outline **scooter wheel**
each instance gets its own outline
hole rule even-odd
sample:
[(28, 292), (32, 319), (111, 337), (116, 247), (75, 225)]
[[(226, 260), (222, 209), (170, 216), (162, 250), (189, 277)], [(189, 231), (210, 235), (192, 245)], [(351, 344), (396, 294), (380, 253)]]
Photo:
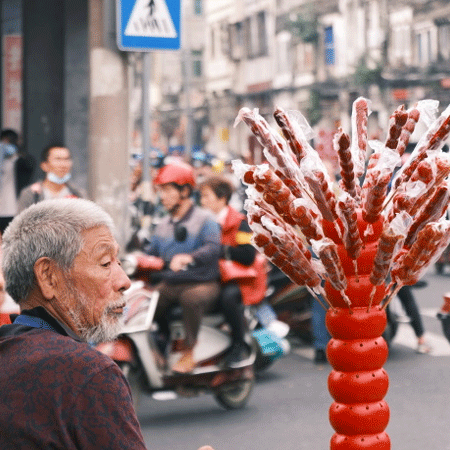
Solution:
[(236, 382), (232, 384), (221, 387), (219, 391), (215, 394), (215, 398), (220, 405), (227, 409), (239, 409), (244, 407), (248, 401), (253, 388), (254, 383), (254, 379)]

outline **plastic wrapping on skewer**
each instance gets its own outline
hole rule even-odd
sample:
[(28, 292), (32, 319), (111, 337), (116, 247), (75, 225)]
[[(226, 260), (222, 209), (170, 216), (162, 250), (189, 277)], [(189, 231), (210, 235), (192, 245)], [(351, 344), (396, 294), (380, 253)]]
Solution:
[(314, 253), (318, 255), (325, 269), (325, 276), (333, 287), (335, 289), (342, 292), (347, 288), (347, 280), (339, 257), (336, 243), (329, 238), (326, 237), (317, 241), (312, 241), (312, 248)]
[(266, 217), (262, 217), (261, 224), (253, 223), (251, 227), (254, 234), (252, 241), (257, 247), (262, 252), (288, 276), (296, 283), (302, 285), (306, 285), (317, 293), (321, 292), (320, 288), (321, 280), (311, 264), (311, 255), (303, 253), (300, 247), (290, 240), (286, 238), (285, 230), (280, 226), (274, 224), (270, 219)]
[(450, 182), (445, 182), (436, 188), (433, 195), (429, 197), (427, 201), (414, 217), (413, 222), (410, 227), (405, 242), (405, 246), (411, 247), (421, 229), (425, 227), (428, 222), (438, 221), (446, 212), (450, 198)]
[(338, 209), (344, 227), (343, 242), (348, 255), (351, 259), (356, 260), (360, 255), (362, 250), (363, 244), (360, 234), (357, 222), (356, 203), (353, 197), (343, 191), (338, 200)]
[(390, 117), (389, 121), (388, 130), (388, 134), (385, 143), (386, 147), (394, 150), (397, 148), (402, 130), (403, 127), (406, 123), (408, 118), (408, 114), (405, 110), (403, 104), (394, 111)]
[(309, 243), (313, 240), (322, 239), (324, 236), (322, 228), (317, 218), (312, 213), (312, 209), (311, 207), (312, 201), (307, 199), (295, 199), (290, 206), (290, 213), (293, 219), (298, 226), (308, 242)]
[(410, 157), (407, 164), (403, 165), (397, 174), (393, 182), (394, 188), (397, 188), (399, 185), (408, 181), (420, 162), (427, 157), (428, 152), (436, 152), (441, 149), (450, 133), (450, 104), (444, 111), (430, 126), (425, 134), (421, 138), (417, 144)]
[(352, 133), (352, 139), (351, 150), (355, 171), (356, 177), (359, 178), (364, 174), (367, 149), (368, 135), (367, 125), (369, 116), (371, 112), (370, 105), (370, 100), (360, 97), (353, 102), (351, 119)]
[(324, 219), (333, 222), (338, 218), (336, 208), (337, 201), (335, 194), (332, 189), (331, 180), (323, 164), (318, 155), (308, 154), (302, 161), (300, 166), (314, 198), (318, 208)]
[(401, 212), (407, 212), (411, 217), (414, 213), (415, 207), (419, 205), (419, 202), (423, 195), (425, 198), (429, 193), (426, 185), (420, 181), (415, 181), (403, 186), (396, 190), (395, 194), (392, 199), (386, 212), (386, 216), (387, 222), (390, 222), (395, 216)]
[(408, 117), (406, 122), (401, 131), (398, 141), (396, 149), (397, 153), (401, 156), (403, 155), (406, 149), (411, 137), (420, 118), (420, 109), (417, 107), (412, 107), (408, 112)]
[(370, 275), (370, 281), (374, 286), (378, 286), (384, 283), (387, 277), (395, 255), (399, 252), (402, 247), (407, 234), (407, 231), (411, 223), (411, 218), (407, 213), (403, 212), (395, 216), (395, 218), (384, 229), (379, 240), (376, 254), (374, 260), (372, 271)]
[(248, 108), (244, 107), (239, 112), (234, 124), (235, 127), (240, 121), (244, 121), (250, 128), (264, 148), (263, 152), (268, 161), (280, 177), (291, 190), (295, 196), (300, 197), (302, 188), (305, 184), (295, 156), (289, 147), (279, 134), (274, 131), (263, 117), (259, 115), (257, 108), (253, 111)]
[(399, 286), (415, 284), (428, 268), (432, 264), (437, 260), (442, 252), (450, 241), (450, 221), (444, 219), (438, 222), (431, 222), (424, 226), (422, 230), (418, 233), (416, 240), (409, 250), (401, 255), (395, 262), (391, 272), (392, 281)]
[[(306, 156), (307, 151), (311, 150), (308, 142), (307, 142), (304, 130), (298, 122), (297, 117), (293, 117), (294, 114), (285, 112), (282, 108), (276, 107), (274, 114), (274, 117), (278, 125), (281, 129), (289, 146), (297, 159), (299, 164), (305, 155)], [(306, 123), (307, 124), (305, 119), (302, 123)]]
[[(233, 161), (233, 168), (236, 175), (240, 178), (242, 182), (248, 186), (252, 186), (262, 197), (267, 203), (272, 205), (277, 212), (290, 224), (294, 224), (293, 220), (289, 213), (289, 205), (294, 199), (293, 195), (290, 190), (283, 182), (270, 168), (268, 164), (264, 164), (256, 166), (247, 165), (239, 161)], [(248, 196), (255, 198), (255, 193)], [(251, 188), (247, 193), (252, 192)]]
[(363, 217), (366, 222), (373, 223), (377, 221), (381, 214), (388, 189), (395, 167), (401, 164), (400, 156), (393, 150), (385, 148), (380, 157), (375, 167), (367, 175), (368, 179), (367, 184), (365, 181), (363, 188), (364, 195), (363, 196)]
[(269, 204), (273, 205), (275, 209), (281, 217), (285, 219), (287, 223), (294, 225), (295, 223), (290, 213), (290, 205), (295, 198), (291, 191), (277, 175), (270, 168), (267, 164), (262, 164), (264, 165), (257, 166), (253, 174), (253, 177), (256, 183), (263, 188), (263, 197)]
[(277, 216), (276, 212), (270, 210), (270, 206), (264, 203), (264, 200), (247, 199), (244, 206), (250, 221), (250, 226), (254, 223), (262, 224), (262, 218), (265, 217), (271, 221), (275, 225), (282, 229), (284, 238), (289, 240), (296, 245), (301, 252), (309, 259), (311, 259), (311, 253), (299, 235), (287, 224), (282, 221), (281, 217)]

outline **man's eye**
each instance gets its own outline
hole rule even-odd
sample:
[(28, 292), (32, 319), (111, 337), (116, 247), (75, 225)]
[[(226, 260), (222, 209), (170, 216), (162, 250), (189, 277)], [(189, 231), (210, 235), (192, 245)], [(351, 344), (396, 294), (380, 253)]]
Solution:
[(109, 267), (111, 265), (111, 261), (107, 261), (109, 262), (102, 263), (101, 266), (104, 267)]

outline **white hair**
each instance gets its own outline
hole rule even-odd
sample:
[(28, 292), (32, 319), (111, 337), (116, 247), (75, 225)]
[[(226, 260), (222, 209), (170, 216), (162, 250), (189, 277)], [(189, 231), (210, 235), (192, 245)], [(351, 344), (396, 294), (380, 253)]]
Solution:
[(47, 257), (55, 261), (61, 269), (67, 271), (72, 267), (74, 259), (82, 249), (83, 245), (82, 232), (89, 229), (105, 225), (114, 234), (114, 225), (111, 217), (99, 206), (88, 200), (71, 198), (65, 199), (45, 200), (29, 207), (16, 216), (7, 228), (3, 236), (3, 267), (6, 289), (10, 296), (19, 304), (26, 299), (35, 285), (34, 266), (37, 260), (42, 257)]

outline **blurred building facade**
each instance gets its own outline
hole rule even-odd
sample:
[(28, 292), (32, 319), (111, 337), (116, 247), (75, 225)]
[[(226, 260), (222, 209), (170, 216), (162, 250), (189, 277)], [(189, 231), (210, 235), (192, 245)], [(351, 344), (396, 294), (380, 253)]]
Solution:
[[(154, 55), (155, 61), (164, 61), (161, 72), (153, 77), (154, 88), (161, 93), (154, 107), (161, 123), (179, 124), (178, 132), (172, 135), (173, 142), (184, 142), (182, 125), (191, 120), (194, 131), (194, 144), (220, 157), (249, 156), (256, 162), (261, 161), (261, 149), (255, 138), (245, 126), (232, 127), (241, 106), (256, 108), (273, 124), (272, 113), (275, 106), (301, 111), (316, 130), (316, 145), (327, 154), (331, 152), (331, 138), (338, 125), (349, 131), (352, 102), (360, 95), (370, 98), (372, 113), (369, 119), (369, 133), (372, 138), (382, 137), (379, 130), (385, 130), (392, 110), (403, 103), (407, 108), (420, 99), (431, 98), (439, 100), (442, 108), (450, 103), (450, 4), (444, 0), (226, 0), (203, 1), (186, 0), (184, 6), (183, 54)], [(190, 55), (190, 82), (186, 84), (186, 54)], [(181, 70), (174, 70), (177, 59)], [(178, 115), (175, 122), (163, 118), (173, 118)], [(193, 14), (197, 20), (192, 27)], [(166, 144), (171, 139), (166, 135)]]
[(115, 220), (119, 233), (126, 235), (126, 209), (129, 182), (128, 161), (130, 133), (129, 116), (128, 55), (117, 51), (115, 31), (115, 2), (110, 0), (0, 0), (0, 30), (2, 41), (2, 51), (0, 61), (2, 80), (0, 95), (1, 128), (14, 128), (21, 134), (24, 148), (37, 161), (36, 179), (43, 175), (38, 166), (41, 152), (45, 146), (56, 143), (70, 148), (74, 161), (74, 182), (89, 191), (89, 196), (107, 209)]
[(402, 103), (407, 107), (424, 98), (439, 99), (443, 108), (450, 103), (450, 5), (448, 1), (409, 0), (405, 1), (375, 0), (221, 0), (207, 3), (205, 12), (207, 28), (205, 43), (206, 93), (210, 109), (211, 128), (228, 129), (230, 137), (227, 142), (216, 140), (216, 148), (222, 147), (224, 152), (243, 154), (249, 151), (257, 162), (260, 157), (258, 145), (244, 125), (233, 130), (233, 123), (240, 106), (258, 107), (260, 113), (273, 123), (272, 113), (276, 105), (289, 109), (300, 110), (315, 128), (318, 144), (326, 153), (329, 149), (333, 132), (339, 124), (349, 131), (352, 102), (360, 95), (366, 96), (372, 100), (369, 130), (370, 137), (379, 137), (379, 129), (385, 130), (391, 112)]
[[(450, 3), (442, 0), (182, 0), (182, 49), (174, 51), (152, 51), (150, 85), (150, 144), (154, 149), (164, 152), (188, 147), (191, 152), (200, 148), (221, 158), (244, 156), (259, 162), (262, 157), (260, 146), (245, 125), (233, 126), (239, 109), (244, 106), (255, 108), (273, 124), (272, 113), (276, 105), (302, 112), (316, 131), (316, 146), (329, 154), (333, 132), (339, 125), (349, 132), (352, 101), (361, 95), (370, 97), (372, 113), (369, 120), (369, 135), (376, 138), (386, 127), (390, 113), (401, 103), (408, 107), (424, 97), (438, 99), (443, 107), (450, 103)], [(2, 47), (1, 67), (2, 71), (1, 108), (2, 126), (21, 130), (28, 151), (37, 157), (44, 146), (55, 140), (63, 141), (74, 153), (77, 181), (89, 189), (93, 198), (114, 199), (126, 188), (128, 154), (142, 151), (142, 54), (118, 51), (116, 43), (115, 0), (0, 0)]]

